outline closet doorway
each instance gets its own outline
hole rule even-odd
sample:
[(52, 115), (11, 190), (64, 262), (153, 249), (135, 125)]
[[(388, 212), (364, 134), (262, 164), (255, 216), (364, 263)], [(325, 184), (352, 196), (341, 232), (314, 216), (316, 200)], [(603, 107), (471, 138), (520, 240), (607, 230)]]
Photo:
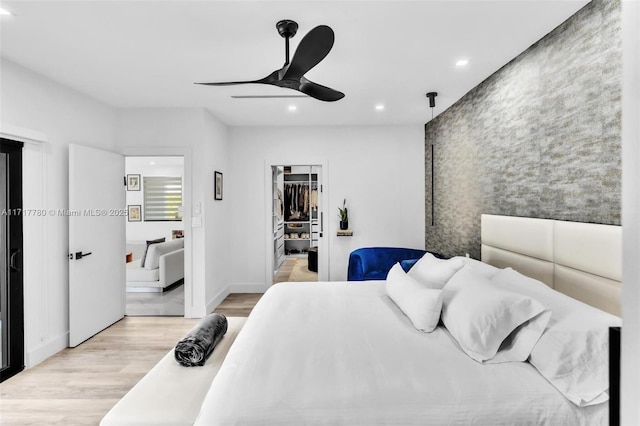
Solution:
[(273, 283), (292, 281), (299, 282), (314, 282), (318, 281), (319, 266), (323, 266), (318, 258), (325, 255), (320, 249), (324, 228), (324, 215), (322, 211), (322, 165), (280, 165), (271, 167), (272, 188), (271, 193), (273, 201), (272, 211), (273, 261)]
[(184, 156), (127, 156), (124, 161), (127, 180), (126, 202), (129, 213), (126, 226), (126, 249), (127, 255), (126, 316), (185, 316), (184, 255), (184, 223), (183, 219), (184, 179)]

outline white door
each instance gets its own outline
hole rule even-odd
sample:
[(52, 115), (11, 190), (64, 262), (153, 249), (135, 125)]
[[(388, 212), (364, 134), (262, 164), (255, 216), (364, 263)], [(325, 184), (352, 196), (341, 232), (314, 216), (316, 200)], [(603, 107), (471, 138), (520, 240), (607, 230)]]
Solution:
[(69, 145), (69, 340), (69, 345), (73, 348), (125, 316), (125, 226), (126, 216), (124, 176), (125, 172), (123, 155), (77, 145)]

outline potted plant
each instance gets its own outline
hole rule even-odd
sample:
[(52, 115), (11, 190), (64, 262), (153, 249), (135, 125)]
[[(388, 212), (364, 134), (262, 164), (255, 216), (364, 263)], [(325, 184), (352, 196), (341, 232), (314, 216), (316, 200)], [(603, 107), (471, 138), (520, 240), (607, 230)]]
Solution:
[(340, 230), (344, 230), (348, 229), (348, 210), (346, 206), (346, 197), (343, 201), (343, 206), (338, 208), (339, 212), (340, 224)]

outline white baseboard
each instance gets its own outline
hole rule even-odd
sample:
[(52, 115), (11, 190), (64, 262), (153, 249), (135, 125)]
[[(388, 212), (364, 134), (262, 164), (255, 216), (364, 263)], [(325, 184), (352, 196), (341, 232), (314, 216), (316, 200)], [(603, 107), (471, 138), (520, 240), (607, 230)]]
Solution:
[(68, 347), (69, 337), (69, 332), (64, 333), (64, 334), (54, 338), (40, 345), (34, 349), (25, 353), (25, 368), (32, 368), (46, 359), (60, 351)]
[(126, 293), (162, 293), (164, 289), (161, 287), (126, 287)]
[(205, 315), (213, 311), (231, 292), (229, 286), (226, 287), (226, 288), (221, 291), (212, 299), (207, 303)]
[(219, 304), (231, 293), (263, 293), (270, 287), (269, 285), (265, 286), (264, 284), (251, 284), (247, 285), (241, 284), (234, 284), (227, 287), (221, 291), (212, 299), (208, 302), (206, 308), (206, 312), (202, 316), (216, 309)]

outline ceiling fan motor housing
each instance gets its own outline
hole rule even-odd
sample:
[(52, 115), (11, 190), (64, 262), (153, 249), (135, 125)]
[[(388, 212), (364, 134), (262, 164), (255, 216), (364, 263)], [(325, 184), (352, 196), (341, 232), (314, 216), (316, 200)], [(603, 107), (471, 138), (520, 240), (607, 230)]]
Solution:
[(278, 32), (283, 38), (291, 38), (295, 36), (297, 32), (298, 28), (298, 24), (294, 21), (285, 19), (278, 22), (276, 25)]

